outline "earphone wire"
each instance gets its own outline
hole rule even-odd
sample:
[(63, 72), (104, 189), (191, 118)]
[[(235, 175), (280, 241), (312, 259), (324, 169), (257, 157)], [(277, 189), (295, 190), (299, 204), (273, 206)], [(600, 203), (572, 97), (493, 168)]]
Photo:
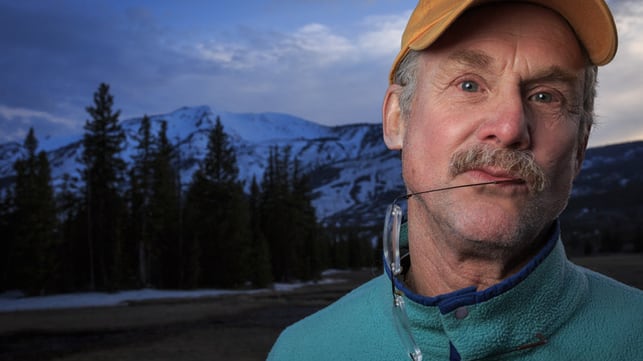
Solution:
[(411, 193), (404, 194), (399, 196), (394, 199), (393, 204), (397, 204), (401, 200), (407, 200), (414, 196), (424, 194), (442, 191), (461, 188), (470, 187), (499, 184), (508, 183), (523, 183), (524, 181), (517, 179), (509, 179), (505, 180), (500, 180), (484, 182), (451, 186), (433, 189), (419, 192)]

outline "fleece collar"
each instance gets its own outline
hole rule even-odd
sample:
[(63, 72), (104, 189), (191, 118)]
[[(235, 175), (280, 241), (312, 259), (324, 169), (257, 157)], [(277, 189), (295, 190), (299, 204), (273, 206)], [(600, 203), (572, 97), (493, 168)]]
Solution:
[[(434, 297), (426, 297), (413, 293), (399, 279), (394, 279), (395, 285), (407, 298), (407, 311), (412, 327), (414, 336), (423, 352), (428, 355), (432, 353), (441, 354), (446, 346), (451, 349), (451, 354), (457, 353), (464, 360), (471, 360), (510, 353), (519, 352), (537, 347), (546, 347), (546, 340), (569, 318), (587, 290), (586, 281), (577, 272), (572, 272), (559, 236), (559, 226), (557, 222), (552, 231), (549, 240), (537, 255), (516, 274), (489, 288), (481, 291), (476, 291), (475, 287), (470, 287)], [(390, 270), (386, 269), (387, 274), (391, 277)]]

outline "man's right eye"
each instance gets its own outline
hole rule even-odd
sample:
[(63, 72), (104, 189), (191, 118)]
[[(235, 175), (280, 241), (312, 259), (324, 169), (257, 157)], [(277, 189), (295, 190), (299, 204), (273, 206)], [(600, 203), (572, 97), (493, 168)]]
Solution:
[(472, 81), (464, 81), (460, 83), (460, 89), (466, 92), (476, 92), (479, 90), (479, 86), (476, 82)]

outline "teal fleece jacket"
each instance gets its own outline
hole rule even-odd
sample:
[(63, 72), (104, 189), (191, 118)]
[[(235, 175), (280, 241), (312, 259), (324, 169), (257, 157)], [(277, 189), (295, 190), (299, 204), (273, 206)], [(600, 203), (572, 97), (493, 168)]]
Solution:
[[(413, 335), (426, 360), (643, 360), (643, 291), (630, 287), (597, 273), (568, 262), (557, 228), (550, 240), (540, 253), (518, 273), (487, 290), (477, 291), (472, 287), (436, 297), (424, 297), (412, 292), (396, 280), (396, 286), (403, 292)], [(283, 331), (268, 356), (268, 361), (299, 360), (410, 360), (394, 326), (392, 303), (392, 289), (389, 271), (354, 290), (326, 308), (294, 324)]]

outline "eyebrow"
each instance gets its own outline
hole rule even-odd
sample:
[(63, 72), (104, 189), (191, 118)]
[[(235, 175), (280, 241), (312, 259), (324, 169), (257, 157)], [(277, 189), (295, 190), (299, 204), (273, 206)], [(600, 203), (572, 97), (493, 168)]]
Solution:
[(564, 83), (573, 84), (579, 81), (580, 77), (575, 73), (571, 71), (567, 70), (555, 65), (549, 67), (535, 73), (530, 78), (525, 81), (525, 83), (544, 82), (557, 82)]
[(475, 67), (480, 68), (489, 68), (493, 61), (492, 57), (482, 52), (468, 49), (463, 49), (455, 52), (449, 55), (448, 59), (451, 61), (463, 64), (463, 65)]

